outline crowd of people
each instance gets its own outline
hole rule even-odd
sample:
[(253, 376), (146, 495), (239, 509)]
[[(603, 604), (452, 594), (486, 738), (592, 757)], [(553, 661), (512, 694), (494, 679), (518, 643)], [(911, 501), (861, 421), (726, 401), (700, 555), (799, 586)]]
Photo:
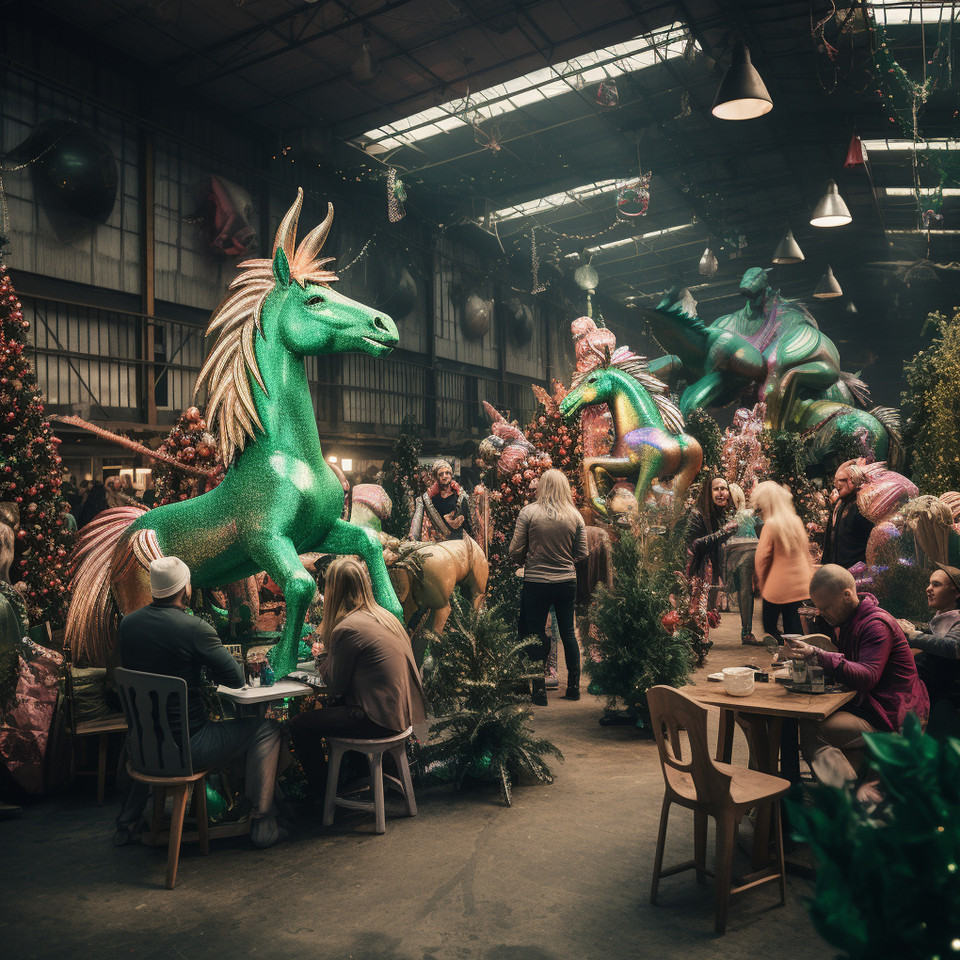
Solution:
[[(960, 702), (960, 569), (937, 564), (926, 588), (930, 622), (913, 623), (884, 610), (873, 595), (858, 588), (851, 569), (864, 562), (872, 524), (857, 506), (857, 494), (867, 475), (852, 461), (838, 467), (818, 564), (789, 489), (769, 480), (757, 483), (748, 499), (740, 487), (721, 476), (707, 476), (690, 511), (687, 526), (687, 576), (707, 594), (707, 607), (719, 612), (736, 600), (744, 646), (779, 644), (786, 656), (822, 667), (828, 680), (855, 690), (855, 698), (824, 721), (800, 724), (800, 748), (813, 773), (823, 784), (842, 785), (858, 781), (861, 798), (875, 800), (877, 785), (863, 778), (864, 732), (900, 730), (907, 713), (955, 728)], [(427, 707), (409, 638), (401, 623), (375, 602), (365, 566), (354, 557), (337, 558), (327, 571), (320, 642), (324, 658), (320, 669), (330, 692), (343, 697), (340, 705), (297, 715), (289, 727), (312, 797), (322, 798), (326, 777), (324, 736), (386, 737), (426, 719)], [(245, 753), (255, 845), (270, 846), (286, 836), (278, 817), (284, 801), (275, 788), (281, 739), (273, 721), (209, 722), (199, 696), (201, 668), (227, 686), (242, 686), (243, 672), (206, 623), (185, 613), (191, 597), (189, 569), (174, 556), (151, 563), (152, 604), (124, 618), (120, 629), (119, 658), (125, 667), (183, 677), (188, 682), (190, 741), (195, 763), (209, 767)], [(544, 677), (532, 681), (531, 702), (546, 706), (551, 650), (562, 648), (566, 666), (566, 700), (580, 700), (580, 648), (575, 626), (579, 570), (588, 554), (588, 529), (574, 502), (569, 482), (561, 470), (549, 469), (540, 477), (534, 501), (521, 509), (508, 548), (523, 580), (517, 631)], [(439, 459), (432, 464), (430, 486), (415, 502), (410, 540), (459, 540), (472, 534), (468, 495), (484, 479), (483, 466), (466, 459), (458, 479), (449, 460)], [(149, 502), (154, 489), (138, 492), (126, 475), (67, 489), (65, 515), (81, 527), (107, 506)], [(134, 784), (118, 821), (118, 843), (129, 839), (141, 817), (145, 794)], [(754, 596), (760, 596), (763, 640), (754, 635)], [(822, 646), (804, 638), (805, 627), (832, 640)], [(363, 482), (382, 482), (383, 473), (373, 466), (361, 478)]]
[[(822, 667), (827, 680), (855, 690), (854, 700), (822, 722), (800, 724), (801, 751), (820, 782), (843, 786), (862, 772), (863, 733), (899, 731), (907, 714), (913, 712), (934, 731), (956, 731), (960, 700), (960, 569), (936, 563), (926, 590), (931, 622), (916, 624), (883, 609), (875, 596), (859, 589), (851, 570), (864, 563), (873, 523), (861, 513), (856, 496), (868, 477), (861, 464), (850, 460), (836, 469), (829, 513), (816, 567), (807, 533), (794, 507), (790, 490), (770, 480), (756, 484), (746, 508), (741, 489), (718, 475), (707, 479), (691, 512), (688, 528), (688, 574), (708, 596), (708, 608), (720, 609), (727, 594), (738, 597), (743, 645), (781, 644), (786, 656)], [(830, 650), (805, 640), (800, 610), (806, 603), (810, 631), (830, 639)], [(752, 630), (754, 592), (761, 596), (764, 639), (756, 639)], [(877, 799), (876, 783), (861, 783), (861, 798)]]

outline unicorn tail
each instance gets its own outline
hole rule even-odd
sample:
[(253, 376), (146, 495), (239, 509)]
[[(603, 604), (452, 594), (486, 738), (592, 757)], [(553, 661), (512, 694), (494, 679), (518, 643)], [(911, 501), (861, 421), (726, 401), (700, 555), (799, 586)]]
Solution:
[(72, 594), (65, 629), (65, 645), (74, 663), (103, 666), (115, 646), (118, 615), (111, 593), (111, 571), (117, 544), (126, 530), (147, 508), (125, 506), (106, 510), (82, 528), (70, 560), (72, 575), (69, 586)]
[(899, 470), (905, 461), (905, 450), (902, 436), (900, 410), (891, 407), (877, 406), (868, 411), (885, 429), (889, 438), (889, 448), (888, 461), (891, 470)]

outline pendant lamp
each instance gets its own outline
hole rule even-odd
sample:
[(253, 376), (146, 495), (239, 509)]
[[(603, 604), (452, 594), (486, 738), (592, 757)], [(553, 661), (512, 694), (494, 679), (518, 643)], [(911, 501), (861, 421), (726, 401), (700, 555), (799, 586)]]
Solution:
[(717, 258), (709, 245), (704, 251), (699, 263), (698, 269), (700, 274), (704, 276), (711, 277), (717, 273), (718, 269), (718, 263)]
[(805, 257), (802, 251), (794, 237), (792, 230), (788, 228), (773, 254), (772, 262), (776, 264), (792, 264), (804, 261)]
[(831, 179), (827, 181), (825, 193), (816, 206), (810, 220), (812, 226), (825, 228), (841, 226), (848, 224), (852, 221), (852, 217), (846, 205), (840, 196), (836, 182)]
[(828, 265), (825, 272), (813, 293), (813, 297), (817, 299), (835, 299), (841, 297), (843, 293), (842, 289), (835, 277), (833, 273), (832, 268)]
[(723, 77), (712, 108), (712, 114), (722, 120), (744, 120), (756, 118), (769, 112), (773, 107), (772, 100), (763, 81), (751, 62), (750, 55), (745, 45), (739, 43), (735, 48), (732, 62)]

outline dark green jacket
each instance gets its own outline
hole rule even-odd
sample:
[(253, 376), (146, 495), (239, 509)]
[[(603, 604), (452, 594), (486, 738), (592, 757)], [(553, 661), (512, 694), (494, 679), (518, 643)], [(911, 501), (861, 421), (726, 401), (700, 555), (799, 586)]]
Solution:
[(231, 687), (241, 687), (244, 683), (243, 671), (221, 642), (214, 628), (206, 622), (175, 607), (152, 603), (123, 617), (119, 630), (120, 665), (128, 669), (183, 678), (188, 686), (188, 717), (191, 737), (206, 721), (206, 712), (200, 692), (202, 667), (206, 667), (213, 681)]

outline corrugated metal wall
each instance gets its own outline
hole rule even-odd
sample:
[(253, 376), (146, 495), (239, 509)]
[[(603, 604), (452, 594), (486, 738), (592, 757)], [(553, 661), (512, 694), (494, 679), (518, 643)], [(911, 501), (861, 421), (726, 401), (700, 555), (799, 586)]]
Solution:
[[(90, 286), (78, 300), (39, 293), (24, 299), (41, 384), (53, 409), (105, 419), (145, 420), (148, 364), (156, 363), (158, 420), (168, 422), (192, 402), (194, 382), (204, 356), (203, 324), (236, 273), (236, 260), (212, 256), (203, 246), (195, 222), (197, 186), (214, 173), (248, 190), (256, 208), (253, 227), (268, 226), (253, 256), (269, 253), (277, 224), (302, 183), (308, 192), (301, 217), (302, 235), (325, 215), (325, 196), (336, 200), (337, 216), (325, 251), (335, 257), (342, 293), (375, 306), (389, 301), (388, 278), (406, 269), (417, 286), (412, 308), (396, 320), (401, 337), (399, 354), (382, 360), (356, 355), (307, 359), (307, 369), (320, 432), (335, 435), (393, 436), (404, 417), (411, 414), (444, 440), (485, 433), (480, 400), (509, 408), (514, 417), (525, 418), (535, 406), (529, 383), (545, 381), (549, 363), (558, 375), (568, 365), (568, 319), (527, 296), (535, 317), (534, 338), (522, 347), (508, 339), (495, 310), (486, 336), (471, 340), (463, 327), (465, 300), (473, 291), (488, 299), (517, 295), (502, 284), (478, 253), (454, 243), (414, 217), (389, 225), (385, 206), (352, 199), (344, 184), (325, 184), (317, 170), (272, 160), (257, 139), (204, 112), (187, 113), (129, 82), (107, 64), (11, 28), (0, 43), (9, 60), (0, 101), (0, 152), (10, 151), (44, 119), (73, 118), (105, 140), (118, 162), (118, 198), (105, 225), (64, 216), (37, 190), (35, 169), (4, 173), (10, 224), (10, 271), (28, 270), (42, 292), (44, 277)], [(154, 148), (155, 316), (147, 319), (139, 311), (141, 288), (141, 174), (145, 131)], [(146, 323), (154, 327), (154, 356), (144, 356)], [(116, 295), (126, 295), (128, 310), (116, 309)]]

